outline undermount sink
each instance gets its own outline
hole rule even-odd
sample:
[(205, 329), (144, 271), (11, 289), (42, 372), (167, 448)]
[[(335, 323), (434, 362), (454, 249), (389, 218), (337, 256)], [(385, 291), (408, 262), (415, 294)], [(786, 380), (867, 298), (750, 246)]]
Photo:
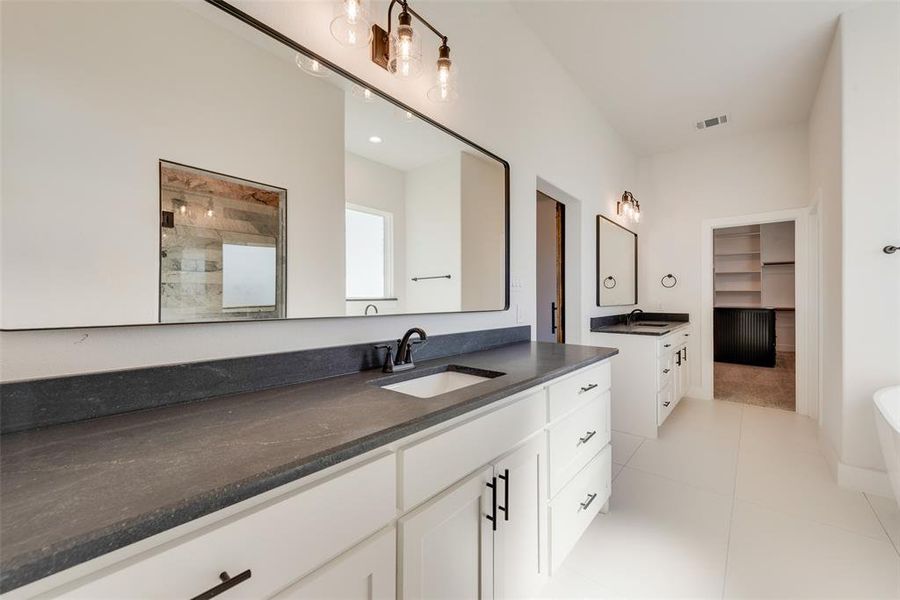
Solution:
[(454, 365), (450, 365), (443, 370), (405, 379), (396, 383), (379, 386), (385, 389), (420, 398), (430, 398), (483, 382), (502, 375), (503, 373)]
[(668, 327), (670, 323), (662, 322), (637, 322), (632, 325), (638, 327), (646, 327), (659, 328)]

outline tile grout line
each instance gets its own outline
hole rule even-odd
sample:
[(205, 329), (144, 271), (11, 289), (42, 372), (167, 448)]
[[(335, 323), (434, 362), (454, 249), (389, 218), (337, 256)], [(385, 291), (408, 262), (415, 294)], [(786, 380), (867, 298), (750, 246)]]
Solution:
[(874, 514), (876, 519), (879, 523), (885, 534), (889, 542), (892, 546), (899, 557), (900, 555), (900, 548), (891, 536), (887, 529), (885, 524), (872, 504), (871, 501), (866, 493), (862, 493), (862, 494), (870, 508)]
[(734, 480), (731, 499), (731, 512), (729, 518), (727, 540), (726, 538), (725, 558), (723, 574), (722, 589), (721, 597), (725, 598), (727, 583), (728, 567), (731, 539), (734, 522), (734, 514), (736, 502), (736, 489), (738, 476), (740, 468), (741, 445), (743, 434), (744, 407), (741, 408), (740, 415), (739, 434), (738, 438), (737, 455)]

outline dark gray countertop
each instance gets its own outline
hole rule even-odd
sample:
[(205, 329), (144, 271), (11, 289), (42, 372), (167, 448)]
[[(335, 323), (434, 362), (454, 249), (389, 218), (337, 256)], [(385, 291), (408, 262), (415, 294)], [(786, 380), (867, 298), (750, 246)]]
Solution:
[(382, 389), (372, 381), (388, 377), (379, 371), (368, 371), (301, 384), (89, 420), (0, 436), (0, 592), (5, 592), (218, 510), (569, 372), (615, 355), (617, 349), (531, 342), (429, 361), (417, 366), (417, 371), (453, 364), (503, 372), (503, 376), (426, 400)]
[[(642, 326), (640, 321), (630, 325), (626, 325), (621, 323), (590, 328), (592, 332), (601, 333), (609, 333), (638, 335), (655, 336), (657, 337), (665, 335), (677, 329), (690, 325), (690, 323), (681, 321), (665, 322), (665, 326), (661, 327), (654, 327)], [(661, 323), (654, 320), (653, 323)]]

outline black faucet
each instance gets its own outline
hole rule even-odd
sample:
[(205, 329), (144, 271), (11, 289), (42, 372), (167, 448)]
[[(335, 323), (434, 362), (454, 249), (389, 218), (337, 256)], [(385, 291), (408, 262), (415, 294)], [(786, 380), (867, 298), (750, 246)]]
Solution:
[[(390, 344), (382, 345), (376, 345), (375, 349), (386, 349), (387, 353), (383, 367), (383, 372), (388, 373), (392, 373), (411, 369), (415, 367), (412, 357), (412, 345), (427, 342), (427, 334), (420, 328), (415, 327), (408, 330), (400, 340), (397, 340), (397, 355), (395, 360), (393, 354), (393, 348)], [(413, 334), (417, 334), (419, 339), (415, 340), (410, 339)]]
[(625, 322), (626, 326), (630, 326), (634, 320), (636, 316), (637, 313), (642, 313), (644, 312), (640, 309), (633, 309), (627, 316), (626, 314)]

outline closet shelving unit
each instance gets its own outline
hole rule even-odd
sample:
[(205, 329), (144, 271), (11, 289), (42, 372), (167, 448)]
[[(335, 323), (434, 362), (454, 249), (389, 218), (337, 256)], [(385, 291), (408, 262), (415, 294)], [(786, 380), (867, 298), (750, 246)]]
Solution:
[(756, 226), (737, 227), (716, 231), (714, 242), (714, 256), (715, 306), (722, 307), (758, 308), (762, 306), (762, 272), (760, 234), (760, 227)]
[(775, 309), (776, 334), (779, 350), (794, 350), (794, 224), (790, 222), (737, 227), (716, 230), (714, 236), (714, 306), (720, 308)]

